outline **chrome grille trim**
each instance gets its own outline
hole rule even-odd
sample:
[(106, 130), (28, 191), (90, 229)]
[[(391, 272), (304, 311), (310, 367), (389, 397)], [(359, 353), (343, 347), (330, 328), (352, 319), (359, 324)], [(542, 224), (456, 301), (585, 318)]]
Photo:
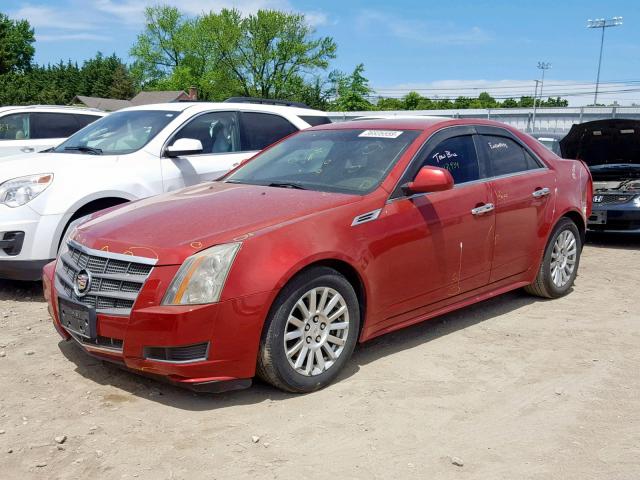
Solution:
[[(114, 315), (128, 315), (153, 268), (157, 260), (148, 258), (114, 253), (91, 249), (71, 240), (68, 243), (69, 250), (59, 257), (56, 268), (55, 285), (59, 295), (65, 296), (70, 299), (96, 309), (96, 313)], [(92, 281), (89, 291), (83, 297), (78, 297), (73, 288), (76, 276), (83, 268), (91, 273)]]

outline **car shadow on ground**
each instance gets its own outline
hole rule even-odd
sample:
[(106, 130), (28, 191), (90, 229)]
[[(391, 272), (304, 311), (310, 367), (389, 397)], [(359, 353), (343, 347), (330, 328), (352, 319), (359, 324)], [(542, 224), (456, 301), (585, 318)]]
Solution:
[[(73, 341), (66, 342), (61, 341), (59, 345), (61, 351), (74, 365), (77, 373), (101, 385), (109, 385), (125, 392), (132, 396), (157, 402), (170, 407), (191, 411), (213, 410), (241, 405), (257, 404), (269, 401), (284, 401), (299, 396), (280, 391), (256, 379), (249, 389), (216, 394), (196, 393), (150, 378), (143, 377), (114, 365), (89, 356)], [(357, 347), (352, 357), (335, 382), (340, 382), (356, 374), (362, 366), (377, 360), (420, 345), (498, 316), (521, 308), (534, 302), (545, 301), (518, 290), (465, 308), (375, 339)], [(125, 394), (119, 396), (132, 399)]]
[(640, 233), (614, 233), (588, 232), (586, 239), (586, 246), (598, 248), (607, 248), (631, 250), (640, 250)]
[(0, 279), (0, 301), (36, 302), (44, 302), (43, 290), (41, 282), (29, 282), (15, 281)]

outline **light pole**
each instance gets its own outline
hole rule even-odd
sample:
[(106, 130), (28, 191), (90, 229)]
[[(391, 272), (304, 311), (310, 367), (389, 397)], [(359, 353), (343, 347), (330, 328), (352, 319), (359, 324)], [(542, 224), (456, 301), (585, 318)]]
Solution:
[(589, 19), (587, 24), (587, 28), (599, 28), (602, 30), (601, 37), (601, 42), (598, 66), (597, 75), (595, 94), (594, 99), (594, 105), (598, 104), (597, 103), (598, 92), (602, 58), (603, 54), (603, 48), (605, 29), (612, 27), (621, 26), (623, 23), (623, 17), (614, 17), (611, 19), (606, 19), (602, 18), (593, 20)]
[[(544, 82), (545, 71), (551, 68), (551, 64), (547, 62), (538, 62), (537, 68), (542, 70), (542, 78), (540, 82), (540, 97), (542, 102), (542, 94)], [(535, 131), (535, 123), (537, 107), (537, 92), (538, 80), (535, 80), (536, 84), (536, 93), (534, 96), (534, 106), (532, 124), (532, 131)]]

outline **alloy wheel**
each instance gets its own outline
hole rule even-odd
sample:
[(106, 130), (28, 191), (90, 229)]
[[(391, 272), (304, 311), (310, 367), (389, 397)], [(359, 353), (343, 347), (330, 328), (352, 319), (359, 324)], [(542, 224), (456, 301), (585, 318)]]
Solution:
[(556, 287), (561, 288), (565, 286), (571, 278), (574, 271), (577, 259), (577, 244), (576, 239), (572, 231), (568, 230), (563, 230), (558, 236), (555, 241), (551, 255), (551, 279)]
[(297, 301), (289, 314), (284, 333), (284, 347), (286, 356), (290, 364), (297, 373), (307, 376), (316, 376), (331, 368), (342, 353), (349, 333), (349, 312), (346, 301), (338, 291), (328, 287), (316, 287), (303, 294)]

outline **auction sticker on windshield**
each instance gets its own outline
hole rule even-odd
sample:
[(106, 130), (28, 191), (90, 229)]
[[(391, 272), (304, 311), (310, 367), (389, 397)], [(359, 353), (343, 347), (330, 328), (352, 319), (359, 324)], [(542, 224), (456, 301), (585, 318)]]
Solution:
[(394, 139), (399, 137), (404, 131), (388, 130), (366, 130), (357, 136), (367, 138), (390, 138)]

